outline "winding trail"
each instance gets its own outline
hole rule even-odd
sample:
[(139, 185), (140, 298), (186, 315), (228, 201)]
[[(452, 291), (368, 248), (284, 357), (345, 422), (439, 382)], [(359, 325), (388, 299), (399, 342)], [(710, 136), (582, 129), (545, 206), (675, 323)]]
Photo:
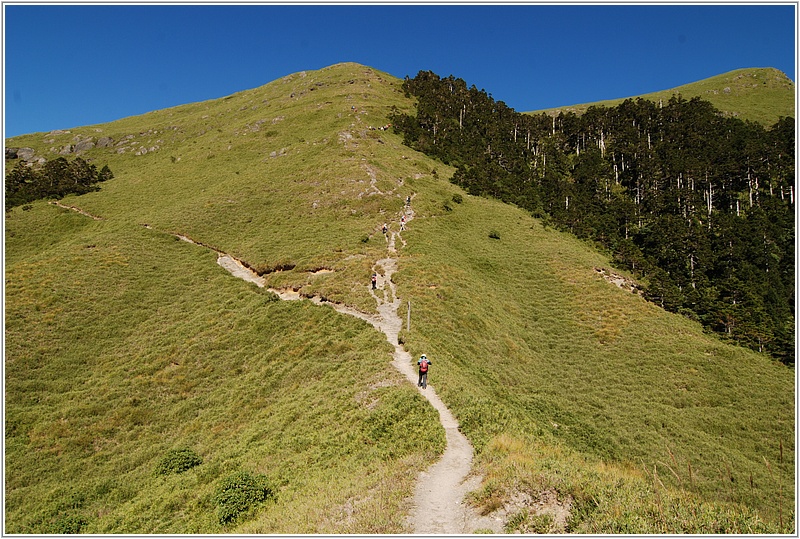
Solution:
[[(480, 485), (481, 477), (470, 475), (474, 448), (459, 430), (457, 421), (429, 383), (426, 389), (416, 388), (439, 413), (441, 423), (445, 430), (447, 446), (440, 460), (419, 474), (411, 509), (407, 518), (408, 527), (416, 534), (471, 534), (478, 530), (503, 533), (503, 521), (499, 518), (481, 516), (465, 502), (465, 496)], [(401, 302), (391, 277), (397, 271), (396, 238), (406, 245), (399, 232), (389, 231), (386, 237), (388, 256), (375, 262), (374, 270), (378, 275), (377, 290), (368, 289), (377, 303), (377, 315), (365, 313), (342, 304), (328, 302), (318, 297), (302, 297), (298, 291), (267, 288), (284, 300), (308, 300), (318, 304), (327, 304), (339, 312), (365, 320), (383, 333), (394, 348), (392, 365), (416, 387), (417, 383), (416, 365), (411, 356), (397, 341), (403, 322), (397, 312)], [(214, 250), (218, 255), (217, 263), (234, 276), (262, 287), (266, 286), (265, 280), (232, 256), (196, 242), (184, 235), (175, 235), (182, 240)], [(410, 207), (405, 207), (406, 224), (415, 216)], [(434, 376), (437, 362), (432, 357)]]

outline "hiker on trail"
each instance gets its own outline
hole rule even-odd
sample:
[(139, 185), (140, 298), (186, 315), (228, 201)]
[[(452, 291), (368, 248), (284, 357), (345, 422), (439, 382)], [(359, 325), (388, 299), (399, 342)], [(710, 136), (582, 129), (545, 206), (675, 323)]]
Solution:
[(372, 289), (374, 290), (376, 289), (377, 279), (377, 274), (375, 273), (373, 273), (371, 279), (372, 285)]
[(387, 224), (384, 224), (382, 230), (384, 235), (386, 234), (388, 229)]
[(427, 384), (427, 376), (429, 367), (431, 363), (425, 354), (422, 354), (420, 358), (417, 363), (419, 367), (419, 376), (418, 387), (426, 388)]
[(411, 196), (409, 195), (406, 200), (406, 206), (410, 206), (411, 202)]
[(405, 226), (406, 218), (404, 214), (401, 218), (400, 228), (401, 232), (405, 230)]

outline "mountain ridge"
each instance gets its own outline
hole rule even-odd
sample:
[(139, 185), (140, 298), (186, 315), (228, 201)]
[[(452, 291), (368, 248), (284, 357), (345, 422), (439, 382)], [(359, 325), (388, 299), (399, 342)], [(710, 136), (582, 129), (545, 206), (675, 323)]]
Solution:
[(742, 68), (668, 89), (633, 96), (531, 111), (525, 114), (546, 113), (550, 115), (557, 115), (562, 112), (584, 113), (590, 106), (605, 107), (612, 107), (620, 104), (628, 99), (643, 99), (656, 102), (667, 101), (674, 96), (680, 96), (687, 100), (696, 97), (709, 101), (725, 115), (758, 122), (767, 125), (772, 125), (781, 117), (795, 117), (795, 84), (780, 70), (773, 68)]
[[(786, 117), (795, 117), (795, 84), (782, 71), (768, 66), (767, 68), (741, 68), (668, 89), (623, 97), (569, 105), (524, 111), (525, 115), (544, 113), (556, 115), (560, 112), (582, 113), (591, 106), (615, 106), (628, 99), (667, 100), (674, 95), (680, 95), (684, 98), (700, 97), (710, 101), (725, 114), (735, 117), (771, 124), (781, 116)], [(756, 111), (747, 110), (741, 111), (729, 105), (729, 109), (724, 108), (733, 100), (745, 96), (755, 88), (763, 90), (765, 85), (770, 92), (770, 99), (778, 101), (779, 105)], [(60, 128), (48, 132), (53, 132), (111, 124), (118, 121), (181, 108), (186, 106), (212, 102), (256, 91), (276, 81), (272, 81), (258, 87), (240, 90), (231, 94), (198, 102), (173, 106), (97, 124)], [(361, 66), (354, 62), (341, 62), (321, 69), (320, 71), (338, 67)], [(300, 71), (275, 79), (278, 81), (305, 73), (307, 71)], [(25, 133), (7, 139), (13, 140), (33, 133)], [(396, 78), (395, 76), (381, 72), (386, 78)], [(747, 85), (748, 78), (752, 78), (755, 83)], [(758, 107), (763, 109), (765, 105), (758, 103)], [(35, 133), (48, 133), (47, 130)]]
[[(386, 129), (392, 109), (413, 110), (399, 79), (365, 66), (348, 63), (294, 74), (230, 96), (97, 125), (13, 138), (13, 145), (34, 148), (34, 157), (79, 156), (110, 167), (115, 175), (96, 192), (63, 198), (64, 208), (38, 201), (6, 213), (6, 527), (11, 533), (403, 533), (416, 475), (443, 454), (445, 434), (434, 412), (391, 367), (391, 346), (367, 324), (306, 302), (277, 302), (267, 291), (229, 276), (210, 250), (175, 239), (177, 233), (248, 263), (269, 286), (375, 313), (369, 278), (389, 244), (381, 225), (397, 233), (407, 197), (413, 195), (414, 219), (403, 233), (392, 280), (400, 300), (399, 318), (412, 324), (397, 336), (413, 357), (425, 353), (434, 360), (430, 381), (476, 449), (473, 471), (485, 478), (468, 500), (487, 513), (505, 512), (504, 531), (551, 531), (548, 509), (556, 506), (570, 515), (557, 520), (572, 533), (773, 532), (794, 528), (781, 516), (793, 494), (792, 371), (761, 355), (718, 341), (693, 322), (666, 312), (604, 279), (600, 270), (611, 270), (607, 257), (517, 208), (468, 194), (448, 181), (454, 169), (402, 145), (402, 137)], [(239, 471), (267, 477), (277, 493), (276, 501), (252, 506), (231, 523), (218, 518), (219, 487)], [(179, 475), (155, 476), (152, 472), (171, 449), (189, 446), (203, 462)]]

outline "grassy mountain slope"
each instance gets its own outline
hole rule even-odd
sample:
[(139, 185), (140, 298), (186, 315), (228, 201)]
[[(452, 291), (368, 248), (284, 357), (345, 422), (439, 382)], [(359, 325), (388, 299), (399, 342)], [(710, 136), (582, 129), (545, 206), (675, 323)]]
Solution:
[[(390, 365), (392, 347), (366, 323), (302, 303), (283, 304), (219, 268), (211, 251), (174, 239), (175, 232), (241, 257), (255, 267), (297, 266), (288, 276), (274, 275), (274, 281), (291, 281), (309, 291), (375, 309), (366, 287), (373, 262), (386, 254), (386, 244), (378, 231), (387, 213), (402, 206), (399, 195), (373, 194), (396, 188), (397, 179), (376, 165), (358, 131), (348, 138), (356, 119), (351, 106), (369, 104), (381, 75), (360, 66), (342, 66), (310, 76), (294, 75), (267, 86), (213, 102), (196, 104), (60, 134), (37, 134), (11, 142), (50, 156), (80, 136), (113, 137), (115, 146), (90, 150), (85, 157), (108, 163), (117, 177), (89, 197), (68, 197), (65, 201), (104, 219), (99, 221), (41, 202), (6, 216), (6, 411), (7, 529), (11, 532), (62, 531), (81, 522), (84, 532), (166, 533), (235, 531), (249, 522), (255, 532), (403, 532), (402, 515), (418, 467), (443, 449), (444, 435), (436, 415)], [(222, 479), (240, 470), (265, 475), (279, 487), (278, 501), (259, 512), (260, 517), (220, 526), (213, 497)], [(198, 469), (164, 478), (152, 471), (170, 449), (190, 447), (204, 459)], [(393, 174), (408, 174), (413, 167), (398, 157)], [(387, 104), (376, 103), (374, 117), (378, 123)], [(308, 271), (322, 266), (336, 271), (317, 275)], [(381, 98), (392, 97), (392, 85), (381, 89)], [(368, 139), (377, 154), (383, 145)]]
[[(795, 85), (785, 74), (775, 68), (747, 68), (733, 71), (667, 90), (632, 97), (633, 100), (639, 97), (654, 102), (667, 101), (675, 95), (679, 95), (687, 100), (696, 97), (709, 101), (726, 115), (752, 121), (771, 126), (781, 117), (796, 117), (795, 108)], [(556, 115), (560, 112), (573, 112), (579, 115), (591, 106), (614, 107), (629, 98), (621, 98), (571, 106), (553, 108), (535, 112)]]
[[(473, 501), (487, 510), (522, 499), (509, 529), (535, 529), (534, 504), (548, 493), (571, 505), (571, 532), (783, 531), (793, 529), (794, 461), (793, 372), (759, 355), (721, 343), (684, 319), (664, 312), (604, 280), (595, 269), (610, 268), (608, 260), (572, 237), (549, 229), (517, 208), (468, 196), (447, 181), (452, 170), (402, 146), (400, 136), (371, 128), (385, 125), (392, 106), (406, 110), (414, 105), (400, 93), (400, 80), (358, 64), (341, 64), (317, 71), (295, 74), (232, 96), (61, 133), (33, 134), (5, 141), (8, 146), (31, 147), (49, 158), (81, 137), (112, 137), (112, 146), (91, 148), (84, 156), (109, 165), (116, 176), (97, 192), (63, 200), (103, 219), (98, 221), (41, 201), (6, 214), (6, 526), (9, 533), (75, 530), (98, 533), (402, 533), (416, 471), (443, 449), (444, 436), (434, 412), (390, 366), (390, 346), (368, 324), (304, 302), (278, 303), (271, 294), (234, 278), (217, 265), (213, 251), (175, 239), (176, 233), (234, 255), (266, 274), (269, 286), (290, 286), (373, 312), (376, 307), (367, 287), (374, 262), (387, 253), (381, 224), (395, 228), (406, 195), (414, 194), (415, 219), (408, 225), (395, 279), (401, 299), (412, 302), (412, 328), (401, 335), (412, 354), (426, 353), (434, 359), (431, 381), (478, 451), (477, 466), (486, 478)], [(217, 492), (223, 479), (240, 470), (265, 475), (278, 491), (277, 501), (254, 507), (231, 524), (220, 524)], [(158, 476), (153, 471), (170, 448), (191, 447), (204, 462), (182, 474)]]
[[(486, 476), (509, 473), (493, 460), (497, 444), (514, 446), (510, 438), (528, 449), (545, 440), (558, 447), (568, 446), (591, 460), (634, 463), (645, 474), (657, 467), (661, 481), (702, 493), (706, 499), (743, 502), (768, 512), (779, 505), (779, 484), (764, 463), (764, 457), (774, 465), (784, 444), (784, 460), (791, 453), (794, 391), (791, 371), (758, 354), (723, 344), (683, 317), (671, 314), (606, 281), (595, 269), (609, 269), (608, 260), (574, 239), (545, 228), (521, 211), (469, 196), (462, 204), (449, 204), (452, 210), (417, 221), (409, 238), (409, 261), (396, 278), (412, 298), (413, 330), (405, 339), (409, 348), (440, 359), (437, 390), (458, 412), (462, 428), (481, 451)], [(562, 461), (560, 472), (577, 481), (585, 471), (569, 470)], [(648, 528), (639, 532), (662, 533), (670, 529)], [(491, 488), (484, 503), (491, 505), (495, 493)], [(548, 487), (561, 493), (564, 487), (556, 482)], [(492, 487), (507, 495), (508, 484)], [(522, 451), (535, 461), (543, 456)]]

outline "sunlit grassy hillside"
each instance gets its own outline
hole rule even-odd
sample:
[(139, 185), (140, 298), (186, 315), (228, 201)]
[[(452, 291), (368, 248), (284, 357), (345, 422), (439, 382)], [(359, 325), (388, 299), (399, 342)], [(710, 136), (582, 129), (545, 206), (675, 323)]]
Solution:
[[(500, 484), (489, 485), (484, 501), (488, 506), (511, 494), (510, 484), (536, 497), (530, 482), (575, 499), (590, 513), (575, 522), (574, 531), (658, 533), (723, 531), (670, 524), (628, 528), (627, 515), (610, 527), (592, 528), (618, 501), (606, 477), (587, 488), (584, 476), (600, 462), (629, 463), (641, 479), (656, 474), (655, 487), (662, 483), (716, 502), (736, 502), (758, 509), (766, 520), (776, 523), (792, 504), (794, 468), (794, 372), (762, 355), (720, 343), (697, 324), (667, 312), (603, 278), (598, 270), (613, 271), (608, 260), (577, 240), (548, 228), (518, 209), (473, 197), (464, 197), (459, 205), (448, 198), (448, 189), (440, 188), (428, 215), (415, 221), (409, 237), (408, 260), (396, 278), (412, 303), (412, 331), (403, 337), (410, 351), (438, 358), (433, 384), (459, 416), (461, 427), (481, 452), (482, 469), (487, 476), (503, 475)], [(495, 458), (498, 444), (528, 456), (532, 468), (544, 457), (534, 447), (567, 446), (587, 460), (579, 465), (567, 459), (534, 473), (516, 463), (508, 470)], [(641, 515), (657, 508), (642, 502), (633, 512)], [(597, 493), (601, 484), (612, 493)]]
[[(572, 502), (568, 531), (595, 533), (794, 531), (794, 372), (759, 355), (721, 343), (690, 322), (667, 313), (604, 280), (596, 270), (610, 268), (607, 258), (511, 206), (468, 196), (447, 181), (452, 170), (406, 148), (386, 126), (392, 107), (409, 110), (397, 79), (358, 64), (341, 64), (320, 70), (298, 73), (232, 96), (64, 132), (31, 134), (6, 141), (7, 146), (33, 148), (47, 159), (88, 136), (99, 144), (82, 155), (115, 174), (98, 192), (64, 199), (99, 219), (40, 202), (6, 213), (6, 531), (13, 533), (403, 533), (416, 471), (443, 449), (444, 435), (435, 411), (392, 368), (386, 339), (364, 322), (306, 302), (281, 303), (268, 292), (229, 276), (210, 249), (177, 240), (174, 233), (235, 256), (266, 275), (270, 286), (295, 288), (370, 312), (376, 308), (367, 286), (375, 261), (387, 255), (383, 223), (396, 230), (405, 198), (412, 194), (414, 215), (399, 251), (398, 292), (412, 307), (412, 327), (401, 335), (412, 354), (427, 353), (435, 361), (430, 380), (475, 446), (485, 483), (472, 499), (486, 511), (522, 499), (506, 529), (549, 531), (532, 510), (546, 493)], [(237, 518), (225, 522), (225, 482), (244, 473), (270, 485), (271, 494), (244, 506)], [(160, 474), (160, 466), (177, 449), (189, 449), (203, 461), (182, 473)]]
[[(41, 201), (6, 215), (6, 530), (12, 533), (80, 531), (95, 533), (275, 532), (284, 533), (396, 533), (407, 531), (403, 517), (418, 468), (443, 450), (444, 436), (436, 415), (391, 366), (391, 349), (383, 336), (365, 323), (304, 302), (285, 303), (222, 270), (213, 251), (175, 239), (177, 233), (241, 257), (255, 268), (296, 266), (284, 279), (307, 287), (303, 290), (375, 310), (366, 286), (375, 260), (386, 255), (386, 242), (378, 229), (403, 206), (402, 180), (430, 167), (424, 158), (404, 159), (396, 137), (391, 137), (392, 151), (368, 124), (383, 125), (389, 105), (396, 103), (395, 82), (364, 66), (344, 65), (311, 74), (296, 74), (264, 87), (212, 102), (196, 104), (64, 133), (36, 134), (8, 141), (8, 145), (28, 146), (49, 157), (81, 137), (112, 137), (112, 147), (92, 149), (83, 156), (109, 165), (116, 176), (96, 193), (64, 200), (102, 219), (95, 220)], [(220, 523), (219, 491), (225, 480), (241, 472), (265, 476), (277, 492), (276, 501), (258, 504), (233, 522)], [(191, 448), (203, 463), (181, 474), (157, 475), (154, 471), (171, 450)], [(312, 274), (323, 266), (334, 273)]]
[[(747, 68), (733, 71), (670, 89), (630, 97), (634, 99), (638, 97), (658, 103), (666, 102), (674, 96), (680, 96), (686, 100), (697, 97), (710, 102), (726, 115), (756, 122), (771, 126), (781, 117), (796, 117), (795, 106), (796, 92), (794, 83), (782, 72), (773, 68)], [(628, 98), (622, 98), (537, 111), (552, 114), (571, 111), (579, 114), (586, 111), (590, 106), (615, 107)]]

